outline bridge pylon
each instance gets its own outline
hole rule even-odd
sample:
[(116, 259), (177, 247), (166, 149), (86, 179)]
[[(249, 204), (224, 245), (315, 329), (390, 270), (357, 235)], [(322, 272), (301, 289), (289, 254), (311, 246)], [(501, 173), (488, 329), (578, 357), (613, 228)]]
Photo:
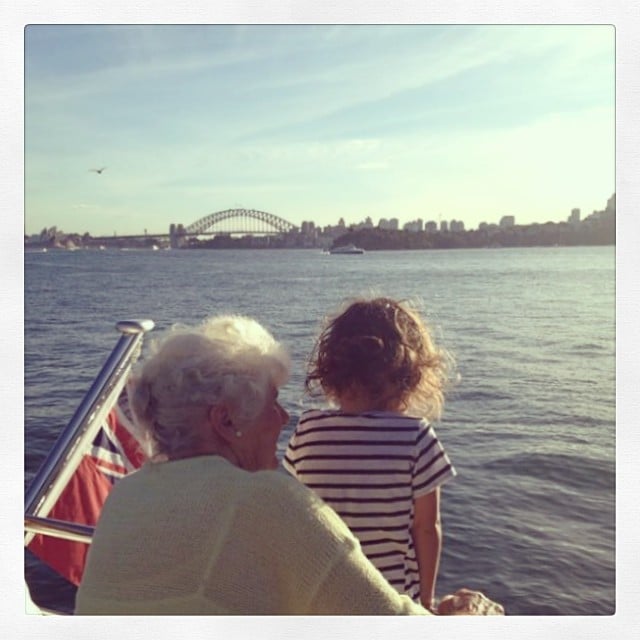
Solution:
[(187, 244), (187, 239), (186, 232), (182, 224), (178, 224), (172, 223), (169, 230), (170, 242), (170, 247), (173, 249), (181, 248)]

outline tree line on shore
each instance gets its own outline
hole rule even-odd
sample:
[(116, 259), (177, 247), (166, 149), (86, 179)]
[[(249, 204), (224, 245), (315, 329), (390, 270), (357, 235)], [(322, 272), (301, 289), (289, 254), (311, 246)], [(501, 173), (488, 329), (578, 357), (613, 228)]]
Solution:
[(361, 229), (349, 231), (335, 241), (334, 246), (353, 244), (366, 250), (419, 249), (450, 249), (549, 246), (582, 246), (615, 244), (615, 218), (611, 216), (597, 222), (573, 224), (567, 223), (550, 223), (460, 231), (414, 232), (397, 230)]

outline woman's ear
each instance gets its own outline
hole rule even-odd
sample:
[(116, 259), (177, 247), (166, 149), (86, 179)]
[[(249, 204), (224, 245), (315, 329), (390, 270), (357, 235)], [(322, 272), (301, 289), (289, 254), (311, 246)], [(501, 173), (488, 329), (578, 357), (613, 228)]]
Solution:
[(236, 438), (236, 429), (227, 406), (223, 404), (217, 404), (210, 407), (208, 416), (210, 425), (213, 431), (221, 438), (225, 441), (228, 442)]

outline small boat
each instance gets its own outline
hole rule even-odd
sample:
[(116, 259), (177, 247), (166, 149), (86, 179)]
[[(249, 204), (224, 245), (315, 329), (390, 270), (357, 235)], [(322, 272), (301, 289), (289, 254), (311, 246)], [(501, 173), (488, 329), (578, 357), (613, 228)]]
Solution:
[(346, 245), (335, 247), (329, 250), (329, 254), (342, 255), (355, 255), (364, 254), (365, 250), (356, 246), (351, 243)]

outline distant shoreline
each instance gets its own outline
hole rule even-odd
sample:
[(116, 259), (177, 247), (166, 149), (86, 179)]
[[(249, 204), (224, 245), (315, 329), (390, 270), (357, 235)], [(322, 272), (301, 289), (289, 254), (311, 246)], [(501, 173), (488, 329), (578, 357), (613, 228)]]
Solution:
[[(602, 242), (583, 244), (539, 244), (517, 245), (465, 246), (436, 247), (424, 248), (403, 247), (399, 246), (392, 247), (368, 248), (366, 252), (420, 251), (472, 250), (526, 249), (531, 248), (561, 248), (597, 246), (616, 246), (615, 240), (611, 242)], [(235, 250), (285, 250), (308, 251), (320, 251), (329, 255), (329, 252), (319, 247), (287, 247), (281, 246), (275, 247), (253, 246), (193, 247), (178, 248), (171, 251), (208, 250), (228, 251)], [(24, 253), (63, 253), (79, 251), (84, 252), (88, 251), (95, 252), (100, 250), (96, 247), (85, 246), (73, 248), (37, 246), (32, 244), (25, 244)], [(116, 251), (128, 251), (141, 252), (154, 251), (148, 247), (110, 246), (102, 250), (111, 252)], [(167, 246), (166, 251), (171, 249)]]
[(269, 235), (245, 235), (237, 237), (223, 233), (208, 237), (180, 237), (178, 246), (171, 247), (169, 239), (165, 236), (150, 236), (132, 237), (120, 236), (93, 238), (88, 234), (66, 234), (58, 231), (49, 235), (42, 234), (37, 238), (25, 236), (24, 249), (44, 251), (124, 249), (134, 250), (193, 249), (310, 249), (323, 250), (352, 244), (367, 251), (392, 250), (418, 250), (568, 246), (599, 246), (616, 244), (616, 229), (615, 210), (594, 219), (588, 219), (578, 223), (552, 223), (527, 225), (499, 226), (467, 231), (440, 231), (432, 232), (367, 228), (349, 229), (334, 238), (311, 236), (298, 232)]

